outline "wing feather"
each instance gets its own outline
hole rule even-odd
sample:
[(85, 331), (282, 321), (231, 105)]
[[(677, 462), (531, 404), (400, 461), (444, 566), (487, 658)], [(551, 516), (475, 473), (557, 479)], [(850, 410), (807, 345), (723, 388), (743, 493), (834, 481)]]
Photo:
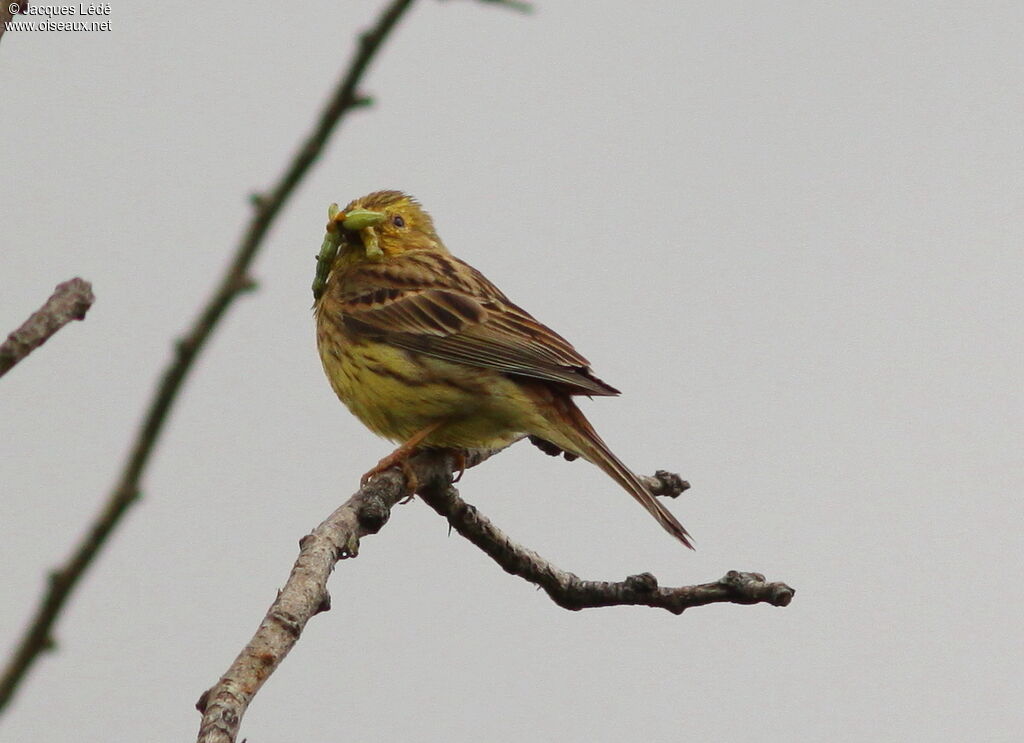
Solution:
[[(516, 305), (474, 269), (450, 256), (408, 254), (385, 264), (372, 264), (349, 271), (337, 291), (342, 307), (342, 321), (350, 332), (376, 338), (401, 348), (448, 361), (497, 369), (507, 374), (525, 376), (558, 384), (571, 394), (614, 395), (619, 392), (593, 375), (586, 360), (569, 342)], [(429, 263), (440, 260), (452, 262), (441, 273)], [(443, 283), (437, 280), (438, 275), (446, 276)]]

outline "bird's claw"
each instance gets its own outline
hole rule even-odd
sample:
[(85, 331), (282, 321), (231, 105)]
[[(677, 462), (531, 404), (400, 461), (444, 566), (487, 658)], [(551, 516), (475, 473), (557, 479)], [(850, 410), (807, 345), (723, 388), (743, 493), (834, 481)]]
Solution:
[(360, 486), (364, 487), (374, 477), (397, 466), (401, 471), (404, 479), (405, 489), (409, 494), (401, 503), (405, 503), (413, 498), (419, 487), (419, 482), (413, 469), (408, 460), (408, 455), (403, 452), (395, 452), (380, 460), (377, 465), (360, 477)]
[(467, 462), (466, 452), (460, 449), (454, 449), (452, 455), (454, 460), (452, 470), (453, 474), (457, 470), (458, 474), (453, 476), (452, 483), (458, 483), (462, 478), (466, 470)]

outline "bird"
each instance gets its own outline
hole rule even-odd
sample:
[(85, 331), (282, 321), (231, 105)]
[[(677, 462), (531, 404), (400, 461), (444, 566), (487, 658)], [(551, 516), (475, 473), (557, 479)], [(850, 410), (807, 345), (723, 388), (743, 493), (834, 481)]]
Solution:
[(646, 509), (668, 533), (693, 550), (690, 534), (603, 441), (572, 399), (576, 396), (615, 396), (620, 392), (594, 375), (588, 362), (568, 341), (513, 302), (479, 271), (450, 253), (438, 235), (432, 219), (416, 199), (399, 190), (381, 190), (351, 201), (342, 211), (333, 203), (313, 285), (317, 346), (325, 373), (336, 395), (369, 430), (400, 445), (362, 477), (363, 484), (382, 471), (399, 465), (412, 478), (406, 459), (421, 448), (444, 448), (458, 451), (501, 448), (525, 436), (549, 453), (583, 458), (600, 468)]

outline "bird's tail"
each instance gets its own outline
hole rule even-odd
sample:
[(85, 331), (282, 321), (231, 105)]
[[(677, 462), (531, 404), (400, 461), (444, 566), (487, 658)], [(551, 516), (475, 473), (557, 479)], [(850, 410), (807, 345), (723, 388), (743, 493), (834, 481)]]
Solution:
[(689, 533), (679, 522), (650, 492), (642, 482), (606, 445), (583, 414), (570, 398), (558, 398), (559, 411), (564, 417), (568, 427), (559, 431), (569, 442), (558, 442), (565, 449), (565, 443), (571, 443), (568, 449), (601, 468), (647, 510), (663, 528), (690, 549), (694, 549)]

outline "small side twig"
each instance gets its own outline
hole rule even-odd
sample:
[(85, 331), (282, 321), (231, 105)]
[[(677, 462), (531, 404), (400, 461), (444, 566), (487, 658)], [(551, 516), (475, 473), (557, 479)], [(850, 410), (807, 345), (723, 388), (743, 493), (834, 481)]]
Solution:
[(480, 2), (496, 5), (504, 6), (510, 9), (523, 13), (531, 13), (534, 9), (533, 4), (524, 0), (480, 0)]
[[(784, 583), (767, 583), (761, 574), (730, 571), (718, 581), (697, 585), (677, 587), (660, 587), (655, 576), (649, 573), (631, 576), (620, 582), (583, 580), (571, 572), (562, 570), (532, 551), (513, 541), (473, 507), (462, 500), (454, 487), (441, 481), (436, 481), (418, 492), (424, 501), (445, 518), (458, 533), (477, 546), (508, 572), (523, 578), (542, 588), (557, 605), (570, 610), (619, 605), (639, 605), (664, 609), (680, 615), (685, 609), (712, 603), (734, 603), (743, 604), (768, 603), (777, 606), (787, 606), (793, 598), (794, 590)], [(670, 474), (659, 470), (657, 480), (665, 481)]]
[(322, 152), (334, 130), (347, 112), (365, 105), (365, 97), (357, 91), (370, 62), (414, 0), (393, 0), (384, 10), (373, 28), (360, 36), (357, 51), (330, 99), (285, 171), (271, 190), (253, 199), (254, 212), (234, 255), (218, 286), (187, 333), (177, 342), (174, 355), (161, 376), (117, 483), (67, 562), (52, 573), (48, 589), (0, 678), (0, 712), (4, 708), (40, 653), (55, 646), (51, 631), (67, 599), (125, 513), (139, 499), (141, 478), (167, 419), (167, 415), (195, 361), (228, 307), (242, 294), (254, 287), (248, 270), (272, 223), (301, 180)]
[(34, 313), (0, 345), (0, 377), (4, 374), (68, 323), (74, 320), (83, 320), (88, 310), (95, 300), (90, 283), (77, 277), (57, 285), (53, 294), (39, 310)]

